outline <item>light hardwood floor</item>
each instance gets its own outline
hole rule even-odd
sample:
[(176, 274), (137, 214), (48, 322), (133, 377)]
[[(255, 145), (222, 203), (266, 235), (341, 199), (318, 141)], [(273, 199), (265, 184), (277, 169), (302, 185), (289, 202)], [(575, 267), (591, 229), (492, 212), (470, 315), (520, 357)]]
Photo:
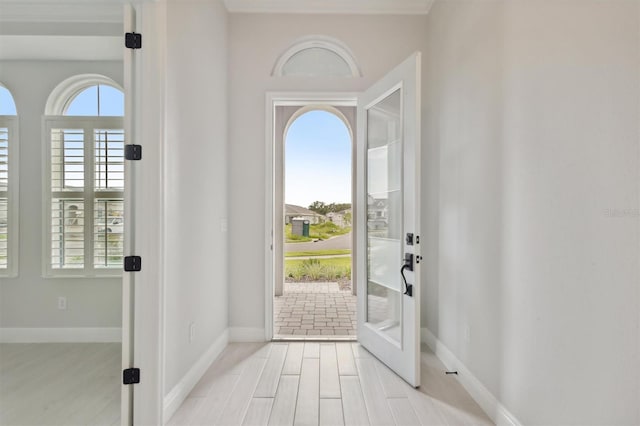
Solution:
[(117, 343), (52, 343), (8, 344), (2, 343), (0, 347), (0, 425), (14, 426), (23, 425), (120, 425), (121, 344)]
[(489, 425), (493, 423), (452, 376), (446, 376), (444, 367), (434, 354), (425, 349), (421, 356), (422, 385), (420, 389), (412, 388), (356, 343), (341, 343), (294, 342), (259, 344), (230, 344), (209, 369), (168, 423), (172, 426), (195, 425), (328, 425)]

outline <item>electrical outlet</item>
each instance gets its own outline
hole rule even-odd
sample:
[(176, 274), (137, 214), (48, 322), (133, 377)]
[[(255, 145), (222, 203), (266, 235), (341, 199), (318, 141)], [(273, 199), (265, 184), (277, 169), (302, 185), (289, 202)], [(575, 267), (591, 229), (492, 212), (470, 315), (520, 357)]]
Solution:
[(227, 218), (222, 218), (220, 221), (220, 229), (221, 233), (225, 233), (228, 232), (228, 222)]
[(190, 343), (194, 341), (195, 339), (195, 323), (193, 322), (191, 322), (189, 326), (189, 341)]
[(59, 297), (58, 298), (58, 309), (61, 310), (66, 310), (67, 308), (67, 301), (66, 297), (62, 296), (61, 296)]

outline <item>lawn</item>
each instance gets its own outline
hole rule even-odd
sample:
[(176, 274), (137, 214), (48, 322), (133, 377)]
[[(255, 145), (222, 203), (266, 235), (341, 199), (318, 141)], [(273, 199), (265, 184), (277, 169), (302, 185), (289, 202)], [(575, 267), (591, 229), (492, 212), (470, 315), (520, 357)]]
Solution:
[(332, 281), (340, 279), (351, 279), (351, 257), (333, 257), (335, 258), (317, 259), (319, 258), (305, 259), (285, 259), (285, 277), (290, 280), (295, 281)]
[(291, 230), (291, 224), (285, 225), (285, 242), (308, 242), (319, 239), (324, 240), (336, 236), (346, 234), (351, 231), (350, 227), (341, 228), (332, 222), (327, 222), (319, 224), (311, 224), (310, 227), (309, 237), (305, 237), (297, 235), (292, 235)]

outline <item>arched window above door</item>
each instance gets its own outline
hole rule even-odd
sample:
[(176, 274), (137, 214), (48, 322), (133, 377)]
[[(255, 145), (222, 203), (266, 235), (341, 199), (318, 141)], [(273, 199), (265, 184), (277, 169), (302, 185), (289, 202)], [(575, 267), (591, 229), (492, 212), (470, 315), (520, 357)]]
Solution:
[(301, 38), (297, 40), (280, 55), (275, 64), (272, 75), (278, 77), (358, 77), (362, 75), (354, 56), (348, 47), (338, 39), (319, 35), (314, 35)]

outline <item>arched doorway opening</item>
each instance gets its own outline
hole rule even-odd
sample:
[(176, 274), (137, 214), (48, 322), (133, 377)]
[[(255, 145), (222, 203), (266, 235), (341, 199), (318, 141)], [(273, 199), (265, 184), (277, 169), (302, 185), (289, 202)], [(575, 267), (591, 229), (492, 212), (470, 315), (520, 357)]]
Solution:
[(355, 336), (356, 324), (356, 302), (352, 286), (352, 161), (353, 139), (352, 124), (342, 111), (332, 106), (324, 105), (308, 105), (297, 109), (291, 115), (283, 129), (282, 146), (282, 183), (283, 216), (282, 228), (283, 254), (278, 281), (282, 286), (274, 298), (274, 338), (346, 338)]

